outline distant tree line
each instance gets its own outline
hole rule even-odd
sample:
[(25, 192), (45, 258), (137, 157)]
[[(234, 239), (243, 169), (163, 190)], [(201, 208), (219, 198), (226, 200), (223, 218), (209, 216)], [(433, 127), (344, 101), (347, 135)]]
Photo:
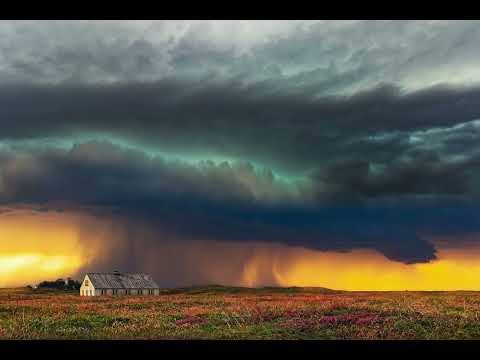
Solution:
[(79, 290), (81, 285), (81, 283), (77, 281), (70, 278), (66, 279), (67, 280), (60, 278), (54, 281), (44, 281), (38, 284), (37, 288), (42, 289), (48, 289), (69, 290)]

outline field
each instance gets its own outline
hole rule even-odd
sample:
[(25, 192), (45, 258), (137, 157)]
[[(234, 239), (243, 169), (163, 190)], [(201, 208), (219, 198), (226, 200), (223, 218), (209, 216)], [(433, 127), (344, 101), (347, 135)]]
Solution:
[(0, 289), (0, 339), (480, 339), (480, 292), (339, 292), (318, 288), (274, 288), (252, 289), (210, 286), (206, 287), (163, 291), (159, 297), (82, 298), (73, 293), (19, 289)]

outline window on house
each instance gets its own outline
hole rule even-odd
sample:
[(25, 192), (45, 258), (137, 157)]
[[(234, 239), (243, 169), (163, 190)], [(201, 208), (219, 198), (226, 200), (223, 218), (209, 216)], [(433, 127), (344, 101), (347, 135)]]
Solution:
[(84, 283), (87, 288), (89, 286), (89, 282), (87, 278)]

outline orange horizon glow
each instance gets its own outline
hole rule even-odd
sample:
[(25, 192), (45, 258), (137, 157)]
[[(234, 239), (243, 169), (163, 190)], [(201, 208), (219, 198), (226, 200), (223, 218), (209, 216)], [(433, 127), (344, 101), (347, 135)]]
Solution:
[(70, 256), (53, 256), (31, 253), (33, 254), (4, 255), (0, 255), (0, 287), (17, 286), (23, 285), (27, 283), (38, 281), (39, 276), (47, 280), (71, 276), (80, 267), (81, 263), (80, 258), (74, 255)]
[[(480, 290), (478, 275), (480, 271), (480, 247), (466, 246), (457, 249), (444, 247), (447, 242), (437, 241), (437, 260), (426, 263), (408, 265), (389, 260), (379, 253), (372, 250), (356, 250), (344, 253), (317, 251), (272, 244), (219, 243), (206, 241), (191, 247), (185, 244), (176, 244), (179, 257), (182, 252), (192, 271), (213, 282), (251, 287), (259, 287), (267, 285), (309, 287), (323, 287), (341, 290), (375, 291), (418, 290)], [(118, 234), (94, 230), (87, 235), (88, 241), (79, 237), (80, 228), (91, 227), (91, 223), (84, 224), (75, 214), (64, 214), (54, 213), (36, 214), (19, 212), (8, 216), (0, 216), (0, 287), (22, 286), (44, 280), (51, 280), (76, 274), (94, 259), (103, 256), (99, 251), (109, 239), (118, 239)], [(153, 266), (148, 269), (153, 272), (162, 261), (163, 250), (159, 247), (146, 250)], [(237, 268), (228, 262), (214, 262), (215, 259), (229, 259), (233, 257)], [(170, 276), (167, 270), (163, 276)], [(114, 243), (116, 247), (120, 247), (119, 243)]]
[(29, 284), (33, 285), (36, 281), (55, 279), (72, 275), (83, 265), (82, 257), (84, 250), (78, 240), (78, 235), (72, 223), (72, 219), (66, 216), (52, 213), (31, 215), (31, 213), (19, 211), (18, 213), (0, 217), (0, 287), (23, 286)]
[(252, 258), (245, 268), (243, 281), (246, 286), (258, 286), (259, 268), (264, 267), (267, 260), (272, 269), (274, 279), (279, 286), (286, 287), (323, 287), (340, 290), (361, 291), (429, 291), (480, 290), (480, 282), (477, 277), (480, 272), (480, 252), (478, 248), (472, 249), (439, 249), (437, 253), (437, 259), (427, 263), (405, 264), (389, 260), (382, 255), (372, 250), (355, 250), (347, 253), (323, 252), (296, 248), (285, 253), (281, 250), (276, 253), (268, 252), (261, 252)]

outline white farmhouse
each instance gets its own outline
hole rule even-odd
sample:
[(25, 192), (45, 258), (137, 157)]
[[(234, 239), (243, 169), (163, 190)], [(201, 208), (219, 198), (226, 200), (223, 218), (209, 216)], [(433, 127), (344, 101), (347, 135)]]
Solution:
[(112, 296), (131, 295), (159, 295), (160, 291), (159, 287), (149, 274), (125, 274), (118, 272), (113, 273), (87, 273), (80, 287), (80, 296), (97, 296), (108, 295)]

